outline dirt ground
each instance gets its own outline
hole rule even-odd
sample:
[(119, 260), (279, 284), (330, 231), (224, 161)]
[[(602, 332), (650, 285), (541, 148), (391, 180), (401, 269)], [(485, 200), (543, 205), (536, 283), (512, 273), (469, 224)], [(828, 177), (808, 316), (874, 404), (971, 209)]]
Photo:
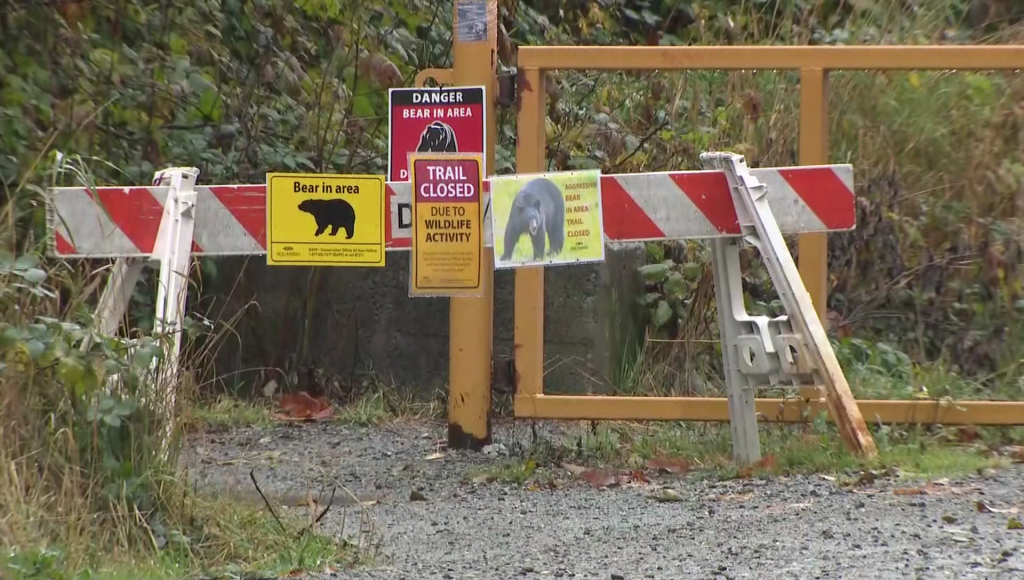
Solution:
[[(375, 428), (322, 424), (234, 429), (192, 436), (187, 464), (198, 490), (234, 494), (262, 504), (250, 481), (251, 468), (264, 492), (272, 498), (342, 484), (366, 504), (334, 505), (321, 522), (323, 531), (348, 538), (377, 554), (373, 565), (355, 570), (330, 571), (305, 579), (482, 579), (535, 578), (625, 579), (734, 578), (1024, 578), (1024, 530), (1008, 529), (1008, 522), (1024, 504), (1024, 466), (1018, 465), (981, 476), (937, 482), (927, 494), (901, 495), (923, 483), (883, 477), (871, 484), (852, 487), (819, 475), (722, 480), (698, 474), (650, 474), (650, 484), (632, 483), (600, 489), (556, 466), (551, 468), (561, 483), (554, 487), (471, 480), (475, 469), (507, 462), (509, 457), (445, 450), (446, 427), (440, 422)], [(495, 426), (494, 439), (514, 457), (531, 438), (530, 424), (505, 422)], [(571, 437), (566, 424), (543, 424), (538, 428), (548, 438)], [(677, 492), (679, 501), (664, 502), (653, 499), (665, 486)]]

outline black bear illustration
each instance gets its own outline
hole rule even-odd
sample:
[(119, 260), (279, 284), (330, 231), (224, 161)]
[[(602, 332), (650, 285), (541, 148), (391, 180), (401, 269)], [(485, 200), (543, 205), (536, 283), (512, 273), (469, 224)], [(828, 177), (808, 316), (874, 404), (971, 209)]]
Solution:
[(516, 195), (505, 227), (504, 240), (504, 248), (500, 261), (507, 261), (512, 257), (514, 249), (523, 233), (529, 234), (533, 245), (533, 258), (538, 261), (545, 256), (545, 241), (549, 242), (550, 250), (549, 255), (558, 254), (562, 249), (564, 241), (565, 213), (564, 199), (560, 190), (554, 183), (545, 178), (535, 178), (526, 183)]
[(346, 232), (346, 239), (350, 239), (354, 236), (355, 212), (351, 204), (340, 198), (333, 199), (306, 199), (299, 204), (298, 209), (313, 216), (317, 226), (314, 236), (320, 236), (329, 226), (331, 230), (329, 235), (335, 236), (340, 228), (344, 228)]
[(440, 152), (445, 153), (458, 152), (458, 146), (456, 136), (454, 130), (448, 125), (440, 121), (434, 121), (425, 128), (421, 135), (419, 144), (416, 150), (418, 152)]

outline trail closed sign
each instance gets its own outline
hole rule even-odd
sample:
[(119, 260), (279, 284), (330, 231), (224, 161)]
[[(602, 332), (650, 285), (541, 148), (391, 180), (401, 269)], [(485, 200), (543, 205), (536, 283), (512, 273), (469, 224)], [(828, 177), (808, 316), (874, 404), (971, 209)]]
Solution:
[(267, 225), (267, 265), (346, 266), (385, 267), (385, 182), (383, 176), (361, 175), (333, 175), (268, 173), (266, 213)]
[(416, 154), (411, 157), (413, 196), (413, 225), (410, 267), (410, 296), (480, 296), (482, 292), (483, 214), (481, 201), (483, 166), (481, 154)]
[(480, 153), (484, 152), (486, 119), (485, 90), (483, 86), (447, 88), (393, 88), (389, 90), (389, 148), (388, 181), (409, 181), (408, 160), (410, 153)]

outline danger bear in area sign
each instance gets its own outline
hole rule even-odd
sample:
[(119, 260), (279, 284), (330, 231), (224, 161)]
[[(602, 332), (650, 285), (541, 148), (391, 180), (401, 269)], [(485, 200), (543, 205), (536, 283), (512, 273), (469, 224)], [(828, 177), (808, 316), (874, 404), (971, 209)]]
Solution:
[(483, 153), (485, 140), (486, 110), (484, 106), (485, 87), (434, 88), (394, 88), (389, 91), (390, 112), (389, 119), (389, 148), (388, 181), (409, 181), (408, 154), (415, 153)]

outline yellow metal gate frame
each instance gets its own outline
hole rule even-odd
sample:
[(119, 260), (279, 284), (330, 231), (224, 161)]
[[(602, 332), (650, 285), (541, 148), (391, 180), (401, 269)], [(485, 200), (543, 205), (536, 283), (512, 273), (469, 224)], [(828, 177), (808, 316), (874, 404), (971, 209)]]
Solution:
[[(712, 47), (555, 47), (519, 47), (518, 56), (520, 108), (518, 119), (517, 173), (546, 171), (545, 107), (544, 72), (555, 70), (738, 70), (767, 69), (800, 71), (800, 117), (799, 160), (801, 165), (828, 164), (828, 73), (835, 70), (1024, 70), (1024, 46), (952, 46), (778, 47), (774, 46)], [(526, 268), (515, 272), (515, 364), (517, 384), (514, 408), (516, 417), (568, 419), (729, 421), (726, 398), (583, 396), (556, 396), (543, 394), (544, 322), (544, 268)], [(864, 400), (857, 402), (867, 422), (1014, 425), (1024, 424), (1024, 402), (904, 400)], [(822, 324), (827, 324), (825, 313), (827, 298), (827, 233), (811, 233), (798, 236), (799, 270)], [(795, 399), (756, 399), (756, 409), (767, 421), (802, 422), (828, 409), (819, 388), (808, 388)]]

